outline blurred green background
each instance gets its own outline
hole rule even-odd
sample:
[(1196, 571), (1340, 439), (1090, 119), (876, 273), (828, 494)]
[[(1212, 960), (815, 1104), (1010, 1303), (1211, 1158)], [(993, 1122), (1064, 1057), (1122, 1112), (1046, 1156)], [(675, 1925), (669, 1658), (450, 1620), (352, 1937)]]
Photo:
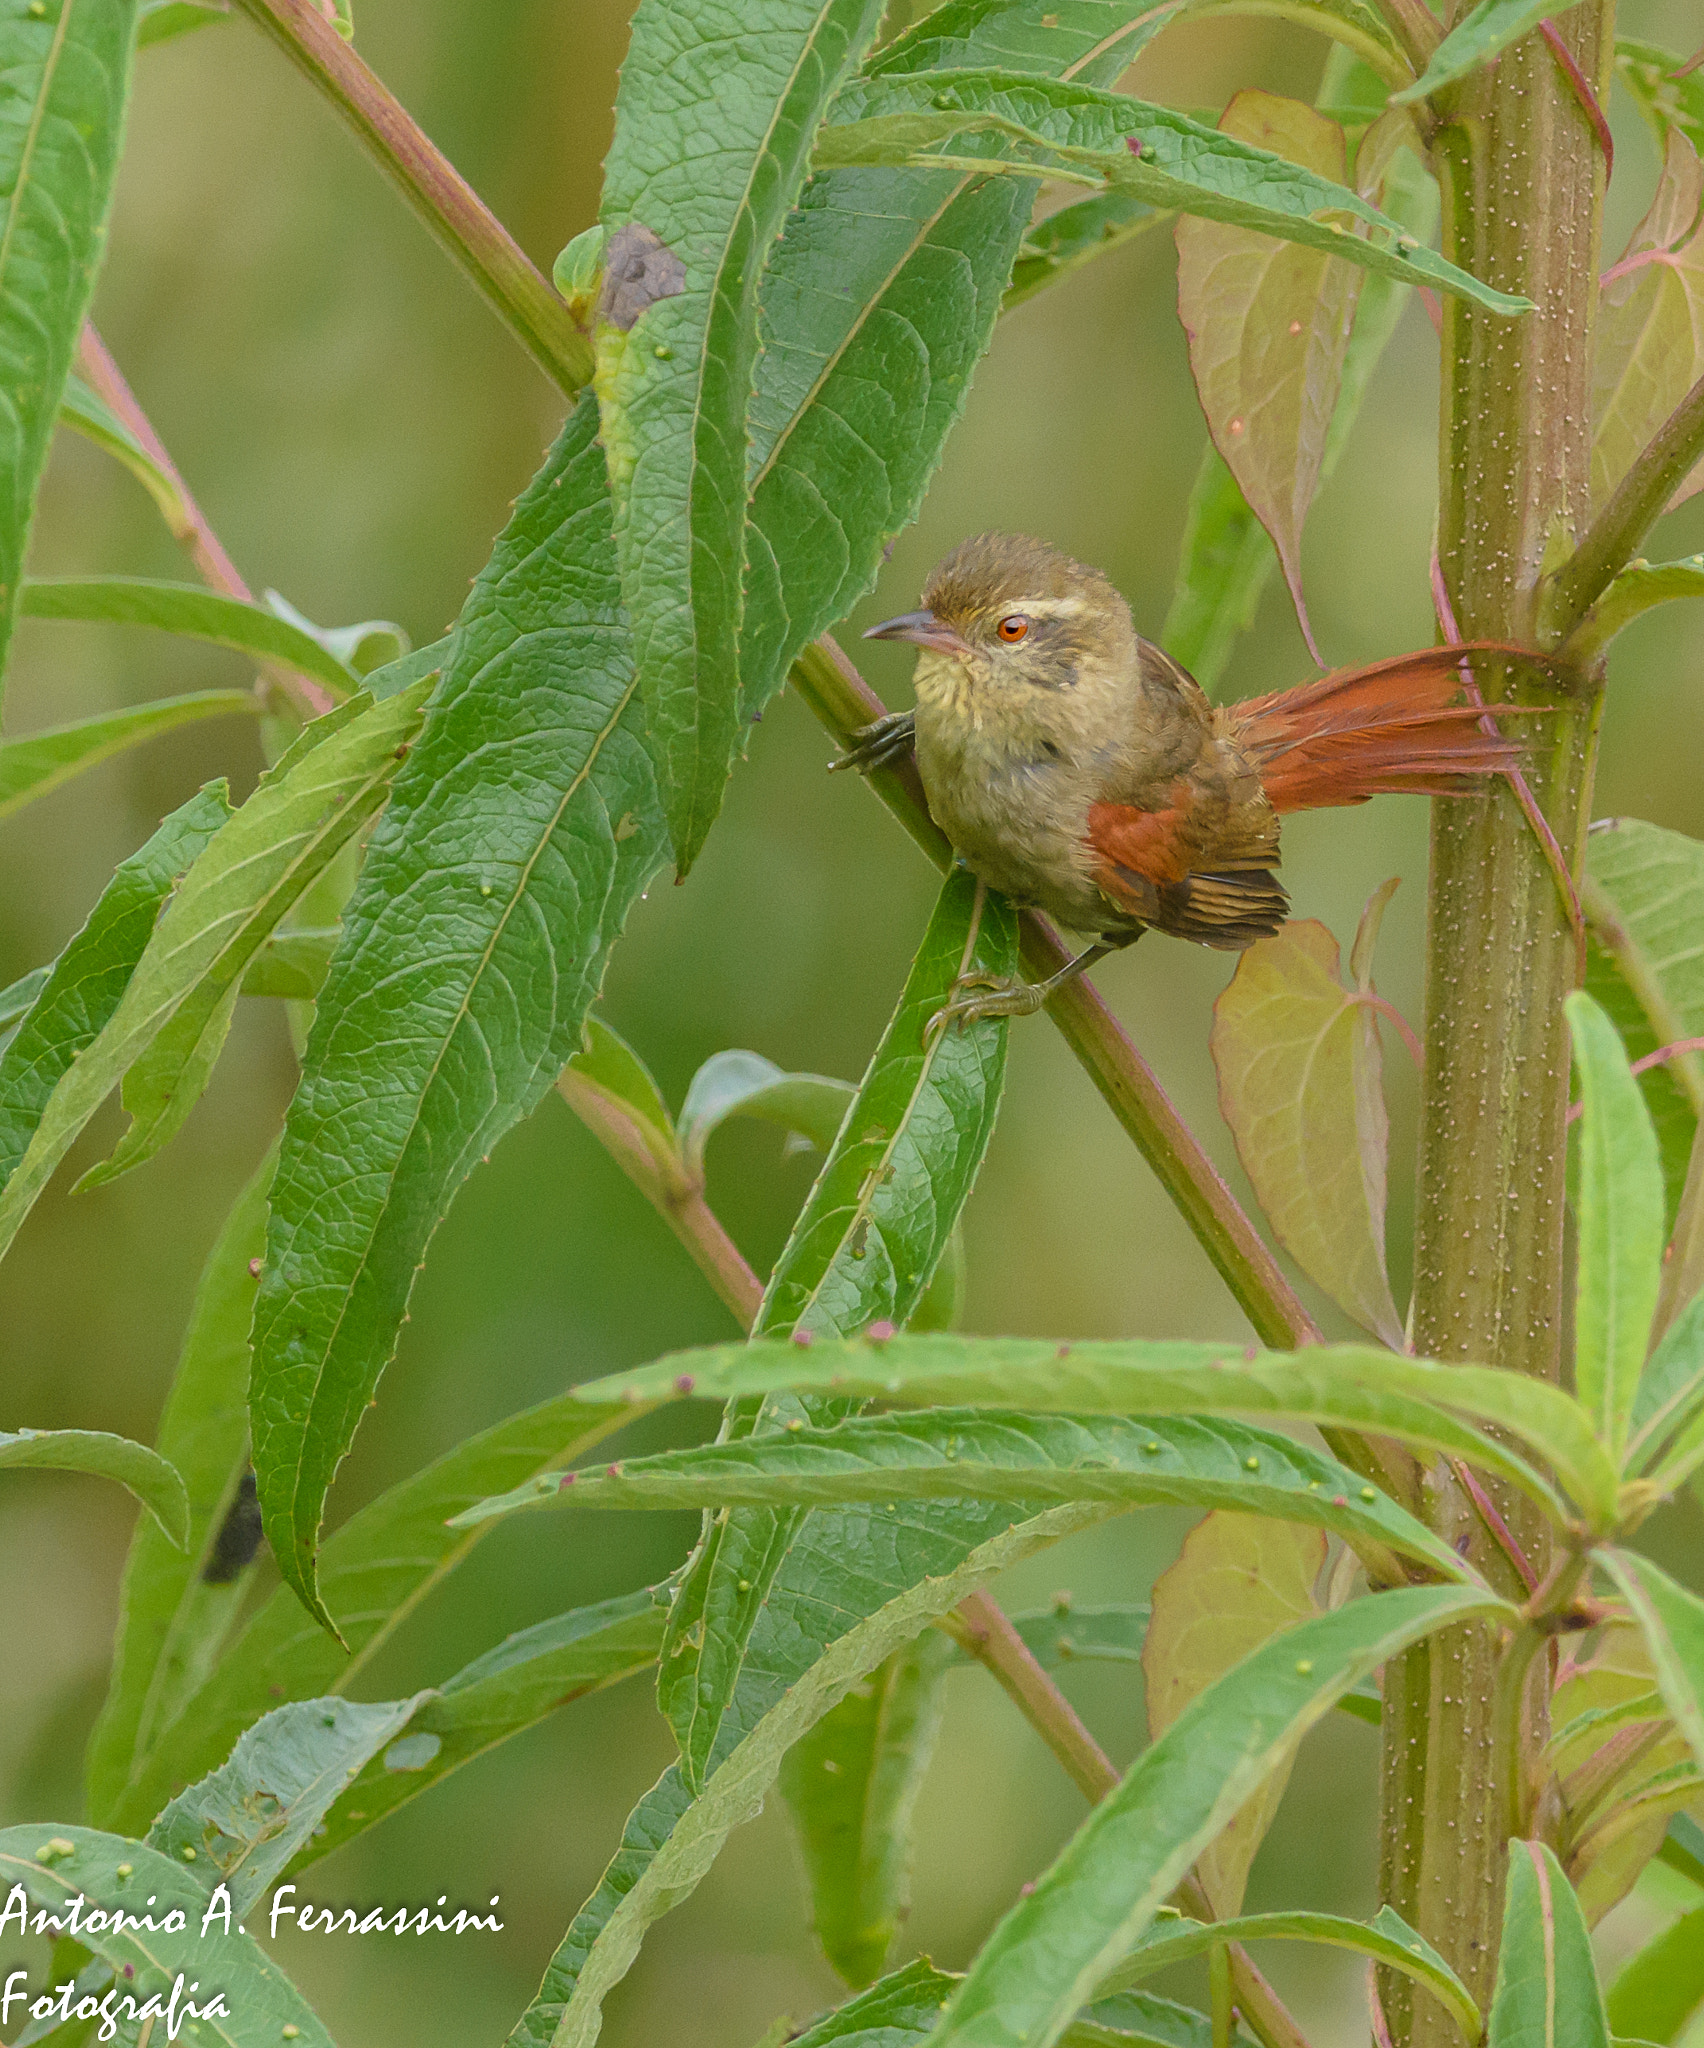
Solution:
[[(243, 573), (326, 623), (389, 615), (422, 643), (442, 632), (557, 424), (562, 404), (277, 52), (238, 20), (143, 56), (97, 322)], [(603, 1006), (678, 1100), (696, 1064), (721, 1047), (750, 1046), (786, 1066), (857, 1077), (885, 1020), (936, 889), (931, 872), (861, 788), (824, 775), (827, 741), (789, 697), (768, 715), (690, 886), (655, 890), (614, 958)], [(465, 1434), (574, 1380), (731, 1331), (727, 1314), (637, 1195), (553, 1096), (474, 1179), (439, 1233), (398, 1356), (332, 1502), (337, 1518)], [(503, 1900), (501, 1936), (297, 1939), (279, 1950), (342, 2043), (429, 2048), (502, 2039), (669, 1747), (646, 1686), (635, 1684), (567, 1709), (315, 1870), (303, 1891), (332, 1902)], [(1168, 604), (1184, 502), (1203, 444), (1162, 230), (1044, 295), (1002, 324), (918, 527), (903, 537), (852, 630), (911, 604), (929, 564), (958, 538), (988, 526), (1030, 529), (1107, 568), (1155, 633)], [(109, 1104), (0, 1271), (0, 1393), (6, 1422), (153, 1433), (202, 1256), (285, 1110), (295, 1073), (280, 1008), (245, 1002), (214, 1085), (173, 1147), (141, 1172), (75, 1201), (65, 1191), (119, 1129)], [(1046, 1023), (1016, 1025), (1004, 1118), (967, 1217), (970, 1329), (1080, 1335), (1241, 1335), (1242, 1320), (1184, 1227)], [(360, 48), (543, 265), (594, 215), (627, 8), (613, 0), (359, 0)], [(80, 1747), (102, 1690), (131, 1506), (115, 1488), (24, 1473), (0, 1491), (0, 1821), (76, 1818)], [(837, 1995), (813, 1947), (784, 1811), (772, 1800), (689, 1904), (659, 1926), (608, 2012), (609, 2048), (672, 2040), (744, 2048), (782, 2011), (803, 2017)], [(1379, 373), (1353, 447), (1314, 511), (1305, 558), (1314, 624), (1332, 661), (1374, 658), (1431, 638), (1426, 566), (1435, 502), (1435, 339), (1414, 305)], [(1081, 1815), (1079, 1797), (991, 1683), (956, 1674), (945, 1739), (924, 1794), (910, 1946), (958, 1966)], [(0, 827), (0, 985), (54, 953), (157, 818), (215, 773), (246, 791), (260, 764), (250, 728), (201, 727), (99, 768)], [(381, 1697), (435, 1681), (515, 1627), (662, 1576), (691, 1542), (684, 1516), (537, 1518), (501, 1528), (407, 1630), (372, 1685)], [(1671, 606), (1618, 644), (1596, 806), (1704, 834), (1697, 695), (1704, 612)], [(1418, 1015), (1426, 806), (1407, 798), (1288, 823), (1285, 876), (1298, 908), (1348, 939), (1367, 893), (1401, 874), (1381, 949), (1380, 987)], [(1309, 1742), (1250, 1898), (1370, 1911), (1375, 1737), (1341, 1717)], [(243, 676), (229, 656), (143, 634), (27, 622), (20, 630), (5, 719), (10, 733)], [(1099, 983), (1240, 1192), (1205, 1045), (1226, 958), (1157, 939), (1101, 969)], [(43, 492), (35, 571), (187, 573), (138, 488), (81, 441), (63, 436)], [(1327, 46), (1277, 23), (1217, 21), (1166, 35), (1132, 75), (1135, 89), (1185, 107), (1218, 107), (1243, 83), (1311, 98)], [(1014, 1574), (1011, 1601), (1138, 1599), (1177, 1547), (1181, 1519), (1131, 1516)], [(777, 1253), (812, 1170), (765, 1129), (732, 1127), (711, 1148), (711, 1198), (760, 1269)], [(1280, 1952), (1272, 1972), (1327, 2045), (1364, 2039), (1357, 1968)], [(1236, 695), (1310, 673), (1277, 580), (1227, 682)], [(1067, 1686), (1115, 1759), (1131, 1755), (1143, 1720), (1139, 1684), (1107, 1668), (1070, 1675)], [(1621, 104), (1606, 253), (1614, 255), (1650, 197), (1656, 153)], [(1414, 1081), (1393, 1051), (1392, 1259), (1405, 1283)], [(1628, 0), (1623, 26), (1687, 49), (1698, 37), (1689, 0)], [(863, 650), (876, 687), (905, 702), (909, 662), (887, 645)], [(1671, 555), (1704, 544), (1697, 505), (1650, 548)], [(1696, 1569), (1699, 1526), (1679, 1516), (1657, 1541)], [(710, 1413), (674, 1410), (647, 1441), (709, 1431)]]

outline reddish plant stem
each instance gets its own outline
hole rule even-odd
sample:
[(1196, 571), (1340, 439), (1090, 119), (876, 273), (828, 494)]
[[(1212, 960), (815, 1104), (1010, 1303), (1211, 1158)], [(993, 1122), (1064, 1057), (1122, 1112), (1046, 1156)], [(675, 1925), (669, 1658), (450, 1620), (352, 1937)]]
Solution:
[(1498, 1509), (1464, 1460), (1451, 1459), (1450, 1464), (1458, 1480), (1470, 1497), (1487, 1530), (1507, 1557), (1530, 1595), (1538, 1592), (1539, 1582), (1535, 1572)]
[[(79, 373), (148, 454), (176, 491), (176, 513), (166, 515), (171, 531), (209, 587), (247, 603), (252, 595), (91, 321), (85, 323), (79, 341), (77, 364)], [(309, 719), (333, 709), (335, 699), (317, 679), (282, 664), (261, 664), (262, 677), (281, 688)]]
[(1613, 173), (1614, 145), (1608, 120), (1597, 95), (1578, 62), (1563, 40), (1554, 22), (1547, 17), (1539, 23), (1539, 31), (1549, 46), (1558, 65), (1568, 79), (1574, 94), (1592, 127), (1605, 162), (1604, 177), (1606, 190)]
[(560, 297), (506, 229), (397, 100), (309, 0), (238, 0), (239, 5), (329, 99), (400, 192), (550, 377), (571, 397), (591, 379), (592, 347)]

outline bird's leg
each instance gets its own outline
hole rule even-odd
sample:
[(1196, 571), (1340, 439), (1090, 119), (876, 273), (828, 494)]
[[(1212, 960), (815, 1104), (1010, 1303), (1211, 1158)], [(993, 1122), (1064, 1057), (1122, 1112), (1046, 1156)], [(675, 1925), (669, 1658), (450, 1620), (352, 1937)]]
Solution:
[(855, 732), (847, 750), (829, 764), (831, 772), (850, 769), (863, 773), (889, 765), (911, 752), (914, 745), (915, 711), (905, 711), (890, 714)]
[(980, 1018), (1030, 1015), (1040, 1009), (1059, 988), (1102, 958), (1134, 942), (1141, 929), (1127, 937), (1103, 938), (1092, 944), (1046, 980), (1032, 983), (986, 974), (972, 974), (961, 977), (955, 985), (958, 990), (984, 990), (981, 994), (958, 994), (929, 1020), (930, 1035), (952, 1023), (962, 1027)]

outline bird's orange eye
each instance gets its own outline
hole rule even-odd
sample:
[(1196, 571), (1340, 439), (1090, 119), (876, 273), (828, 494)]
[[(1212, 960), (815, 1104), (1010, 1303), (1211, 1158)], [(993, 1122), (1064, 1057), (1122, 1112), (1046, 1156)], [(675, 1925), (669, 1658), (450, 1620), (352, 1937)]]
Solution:
[(1011, 614), (1000, 620), (996, 629), (998, 637), (1005, 643), (1014, 644), (1022, 641), (1027, 635), (1030, 625), (1029, 619), (1024, 614)]

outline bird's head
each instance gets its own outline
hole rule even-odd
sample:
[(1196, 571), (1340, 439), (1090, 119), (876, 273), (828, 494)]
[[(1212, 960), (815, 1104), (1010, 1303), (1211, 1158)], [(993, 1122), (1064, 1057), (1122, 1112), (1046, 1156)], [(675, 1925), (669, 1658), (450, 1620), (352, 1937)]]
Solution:
[(1136, 651), (1128, 604), (1105, 577), (1042, 541), (1021, 535), (985, 534), (963, 542), (938, 564), (925, 583), (922, 608), (872, 627), (863, 637), (912, 641), (923, 651), (918, 673), (920, 695), (933, 674), (979, 691), (1069, 691), (1089, 672), (1110, 666), (1127, 672)]

